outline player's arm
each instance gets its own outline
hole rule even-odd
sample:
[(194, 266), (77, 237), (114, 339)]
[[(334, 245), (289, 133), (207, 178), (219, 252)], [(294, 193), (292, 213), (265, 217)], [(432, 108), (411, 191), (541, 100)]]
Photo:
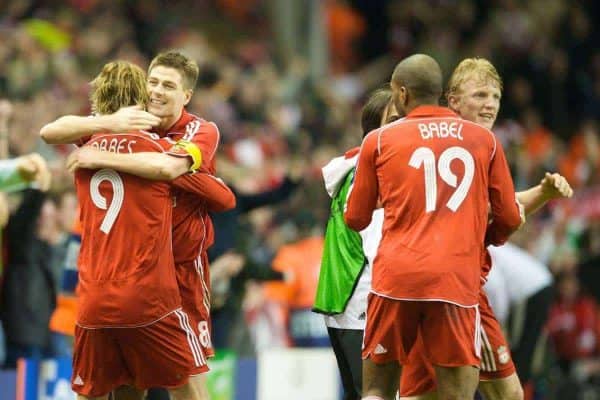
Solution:
[(217, 126), (211, 122), (194, 121), (186, 134), (169, 152), (174, 155), (187, 156), (194, 160), (194, 165), (190, 166), (190, 170), (200, 172), (191, 174), (182, 175), (173, 181), (173, 185), (189, 193), (194, 194), (203, 200), (210, 211), (216, 212), (229, 210), (236, 206), (236, 199), (234, 194), (224, 182), (211, 174), (211, 167), (219, 142), (219, 132)]
[(84, 146), (72, 152), (67, 159), (67, 169), (72, 172), (79, 168), (96, 169), (107, 168), (134, 175), (147, 179), (156, 180), (172, 180), (181, 175), (189, 171), (192, 165), (192, 159), (188, 157), (173, 156), (168, 154), (155, 152), (125, 153), (116, 153), (95, 149), (89, 146)]
[(235, 207), (235, 197), (231, 189), (219, 179), (206, 173), (200, 172), (189, 175), (181, 176), (188, 172), (197, 170), (202, 162), (199, 152), (195, 151), (187, 142), (182, 144), (178, 142), (168, 153), (146, 152), (122, 154), (98, 150), (89, 146), (85, 146), (74, 151), (67, 160), (67, 168), (72, 172), (78, 168), (86, 168), (91, 169), (108, 168), (152, 180), (173, 180), (173, 185), (187, 192), (194, 193), (203, 199), (210, 211), (224, 211)]
[(527, 216), (535, 212), (549, 201), (558, 198), (569, 198), (573, 196), (573, 191), (568, 182), (563, 176), (557, 173), (552, 173), (546, 172), (545, 176), (538, 185), (521, 192), (517, 192), (517, 198), (524, 207)]
[(514, 189), (514, 186), (504, 151), (500, 143), (498, 141), (496, 147), (490, 166), (489, 175), (489, 196), (491, 208), (492, 221), (487, 230), (486, 235), (486, 244), (501, 245), (506, 242), (511, 234), (518, 229), (525, 220), (524, 211), (521, 204), (517, 201)]
[(113, 114), (94, 116), (78, 116), (70, 115), (61, 117), (56, 120), (45, 125), (40, 131), (40, 135), (45, 142), (51, 144), (77, 143), (83, 138), (99, 132), (111, 132), (115, 133), (142, 130), (147, 130), (161, 122), (159, 118), (143, 110), (139, 106), (123, 107)]
[(209, 211), (218, 212), (226, 211), (232, 209), (236, 206), (236, 198), (232, 190), (219, 178), (207, 173), (201, 171), (196, 173), (181, 176), (174, 180), (172, 185), (186, 192), (194, 194), (202, 199), (205, 203)]
[(375, 163), (377, 148), (377, 134), (369, 134), (363, 142), (360, 153), (355, 173), (353, 186), (350, 191), (344, 214), (344, 219), (348, 227), (356, 231), (360, 231), (367, 227), (371, 221), (373, 212), (376, 207), (378, 198), (378, 182), (375, 170)]

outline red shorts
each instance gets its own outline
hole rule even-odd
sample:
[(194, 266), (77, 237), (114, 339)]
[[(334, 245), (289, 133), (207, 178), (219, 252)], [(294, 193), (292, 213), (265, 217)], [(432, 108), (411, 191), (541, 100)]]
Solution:
[(211, 335), (210, 306), (210, 279), (207, 253), (202, 253), (198, 260), (188, 263), (176, 265), (176, 273), (183, 309), (189, 316), (192, 327), (199, 340), (203, 353), (208, 357), (214, 357), (214, 350), (212, 346)]
[(201, 366), (204, 372), (209, 370), (196, 337), (191, 329), (187, 315), (180, 309), (169, 314), (158, 321), (146, 326), (133, 328), (110, 328), (88, 329), (76, 326), (73, 362), (72, 388), (76, 393), (91, 397), (104, 396), (117, 387), (124, 384), (132, 385), (140, 389), (155, 387), (175, 388), (186, 384), (191, 370)]
[(408, 356), (416, 341), (418, 335), (421, 335), (427, 358), (435, 365), (451, 367), (472, 365), (479, 366), (479, 317), (477, 307), (466, 308), (443, 302), (431, 301), (401, 301), (370, 294), (368, 299), (367, 320), (363, 350), (363, 358), (368, 358), (376, 363), (386, 363), (395, 360), (404, 365), (410, 360)]
[(505, 378), (517, 372), (512, 359), (509, 346), (506, 340), (502, 329), (494, 314), (487, 297), (484, 291), (482, 290), (479, 298), (482, 323), (482, 342), (480, 376), (480, 380), (486, 381)]
[[(480, 380), (485, 381), (505, 378), (514, 374), (516, 370), (510, 354), (509, 346), (506, 341), (499, 323), (496, 319), (490, 306), (485, 292), (481, 291), (479, 298), (479, 306), (481, 318), (481, 353)], [(423, 395), (436, 389), (435, 372), (432, 363), (427, 360), (422, 341), (417, 340), (415, 347), (411, 350), (408, 363), (403, 368), (400, 389), (401, 396), (405, 397)]]
[(420, 335), (409, 355), (409, 359), (407, 364), (403, 365), (400, 382), (399, 390), (401, 397), (406, 397), (424, 395), (437, 389), (435, 370), (432, 363), (429, 362), (425, 355), (424, 346)]

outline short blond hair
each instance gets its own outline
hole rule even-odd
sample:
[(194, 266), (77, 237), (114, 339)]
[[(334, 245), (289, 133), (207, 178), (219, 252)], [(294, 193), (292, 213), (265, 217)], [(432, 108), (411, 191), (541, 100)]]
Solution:
[(93, 112), (101, 114), (111, 114), (117, 111), (122, 107), (137, 105), (145, 107), (149, 99), (146, 84), (146, 74), (141, 68), (127, 61), (116, 61), (105, 64), (100, 73), (94, 79), (91, 83), (92, 90), (90, 96)]
[(157, 66), (162, 66), (175, 69), (179, 72), (182, 78), (182, 83), (184, 90), (194, 90), (196, 86), (199, 74), (199, 68), (197, 63), (187, 56), (180, 52), (174, 51), (168, 51), (157, 55), (152, 61), (148, 69), (148, 74)]
[(491, 81), (498, 85), (501, 92), (503, 89), (503, 85), (502, 80), (498, 72), (491, 62), (484, 58), (467, 58), (460, 62), (453, 72), (449, 80), (446, 95), (447, 100), (449, 96), (458, 94), (463, 84), (468, 80), (475, 79), (485, 83)]

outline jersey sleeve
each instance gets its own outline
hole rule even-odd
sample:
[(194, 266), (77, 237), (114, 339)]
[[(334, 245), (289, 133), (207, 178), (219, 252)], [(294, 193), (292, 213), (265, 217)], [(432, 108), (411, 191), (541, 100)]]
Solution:
[(516, 199), (514, 186), (504, 151), (500, 143), (496, 141), (496, 148), (490, 164), (489, 179), (489, 195), (492, 217), (492, 223), (487, 227), (486, 238), (486, 244), (500, 245), (506, 242), (511, 234), (518, 229), (524, 220), (521, 208)]
[(212, 122), (194, 120), (188, 124), (189, 128), (187, 132), (183, 137), (170, 151), (173, 155), (192, 156), (193, 166), (195, 166), (199, 156), (201, 162), (195, 170), (206, 172), (214, 173), (214, 160), (219, 142), (219, 131), (216, 125)]
[(186, 192), (194, 194), (201, 198), (205, 201), (209, 211), (218, 212), (225, 211), (234, 208), (236, 204), (235, 195), (227, 185), (220, 179), (207, 173), (202, 172), (199, 172), (187, 175), (183, 175), (177, 178), (172, 182), (173, 186), (178, 188)]
[(375, 168), (375, 164), (377, 152), (377, 134), (370, 134), (363, 142), (360, 152), (354, 178), (354, 182), (349, 192), (349, 195), (344, 214), (344, 219), (347, 225), (352, 229), (356, 231), (361, 231), (369, 225), (378, 199), (378, 182)]
[(197, 171), (202, 165), (203, 158), (202, 153), (198, 147), (194, 144), (188, 141), (184, 140), (179, 140), (171, 147), (166, 151), (169, 155), (177, 157), (189, 157), (191, 162), (189, 170), (193, 172)]

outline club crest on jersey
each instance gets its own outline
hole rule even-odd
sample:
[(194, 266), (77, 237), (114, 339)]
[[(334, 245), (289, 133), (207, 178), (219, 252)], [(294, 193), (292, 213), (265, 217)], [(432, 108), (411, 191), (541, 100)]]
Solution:
[(508, 349), (504, 346), (499, 346), (497, 350), (498, 355), (498, 359), (501, 364), (505, 364), (509, 362), (510, 358), (510, 355)]

